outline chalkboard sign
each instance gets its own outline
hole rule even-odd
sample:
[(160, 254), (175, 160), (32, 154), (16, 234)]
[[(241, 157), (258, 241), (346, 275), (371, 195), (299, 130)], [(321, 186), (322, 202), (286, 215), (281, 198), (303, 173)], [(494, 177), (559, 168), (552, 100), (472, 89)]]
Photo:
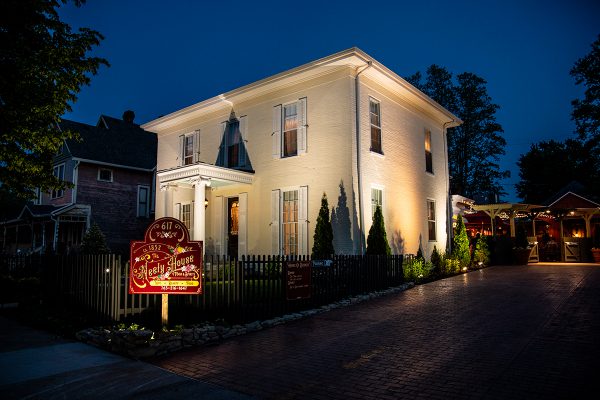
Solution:
[(311, 292), (311, 261), (287, 261), (283, 263), (286, 275), (286, 296), (287, 300), (292, 300), (310, 298)]

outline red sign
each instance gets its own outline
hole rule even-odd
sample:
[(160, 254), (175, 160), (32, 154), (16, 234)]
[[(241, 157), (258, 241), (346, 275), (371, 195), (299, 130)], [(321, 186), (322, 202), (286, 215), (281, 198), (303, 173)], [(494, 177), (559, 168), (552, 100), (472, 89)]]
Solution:
[(132, 241), (130, 248), (130, 269), (129, 294), (202, 294), (202, 265), (203, 243), (199, 241), (190, 241), (188, 229), (182, 222), (176, 219), (167, 217), (156, 220), (147, 228), (144, 241)]
[(284, 268), (286, 275), (286, 294), (287, 300), (292, 300), (310, 298), (311, 292), (311, 261), (286, 261), (284, 264)]

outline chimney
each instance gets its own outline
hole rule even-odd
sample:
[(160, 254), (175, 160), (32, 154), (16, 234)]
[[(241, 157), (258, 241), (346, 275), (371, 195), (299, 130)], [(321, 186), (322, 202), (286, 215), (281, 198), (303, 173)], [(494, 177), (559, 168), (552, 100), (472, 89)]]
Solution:
[(130, 123), (134, 123), (133, 122), (135, 118), (135, 113), (131, 110), (127, 110), (123, 113), (122, 117), (123, 121)]

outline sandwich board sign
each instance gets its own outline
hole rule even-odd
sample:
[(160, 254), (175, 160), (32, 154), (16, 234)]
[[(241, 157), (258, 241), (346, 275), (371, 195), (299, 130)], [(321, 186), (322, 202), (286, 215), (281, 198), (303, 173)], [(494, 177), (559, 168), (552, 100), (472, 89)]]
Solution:
[(130, 247), (130, 269), (129, 294), (202, 294), (203, 243), (199, 241), (190, 241), (188, 229), (182, 222), (173, 218), (168, 217), (155, 220), (146, 230), (144, 241), (132, 241)]

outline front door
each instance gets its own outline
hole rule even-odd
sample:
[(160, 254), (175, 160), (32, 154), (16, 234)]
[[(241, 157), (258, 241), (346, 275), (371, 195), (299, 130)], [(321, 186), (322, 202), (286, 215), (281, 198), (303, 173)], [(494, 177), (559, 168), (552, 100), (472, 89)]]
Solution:
[(228, 198), (227, 205), (228, 205), (227, 210), (227, 235), (228, 239), (227, 250), (227, 254), (231, 257), (237, 257), (238, 253), (239, 220), (239, 197), (232, 197)]

